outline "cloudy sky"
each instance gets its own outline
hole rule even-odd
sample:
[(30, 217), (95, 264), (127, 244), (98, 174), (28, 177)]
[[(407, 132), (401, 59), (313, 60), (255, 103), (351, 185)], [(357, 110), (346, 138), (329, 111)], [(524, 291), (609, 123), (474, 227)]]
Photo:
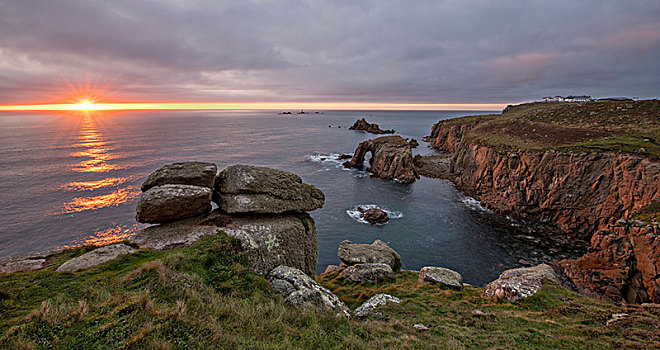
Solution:
[(557, 94), (586, 94), (594, 96), (619, 96), (660, 97), (660, 1), (623, 0), (485, 1), (449, 0), (428, 1), (350, 0), (317, 1), (119, 0), (0, 0), (0, 103), (52, 102), (70, 93), (67, 84), (82, 87), (88, 80), (103, 96), (114, 100), (149, 101), (277, 101), (429, 103), (501, 103), (516, 102)]

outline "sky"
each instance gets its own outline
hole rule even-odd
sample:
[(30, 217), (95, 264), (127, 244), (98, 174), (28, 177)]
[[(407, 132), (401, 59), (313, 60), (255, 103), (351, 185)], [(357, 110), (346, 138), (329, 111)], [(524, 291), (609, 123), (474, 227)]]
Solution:
[(70, 97), (73, 91), (91, 92), (111, 101), (262, 101), (406, 103), (511, 103), (533, 100), (548, 95), (587, 94), (595, 97), (618, 96), (653, 98), (660, 96), (660, 0), (485, 1), (453, 0), (442, 1), (336, 0), (331, 1), (201, 0), (182, 1), (88, 0), (0, 0), (0, 104), (58, 102)]

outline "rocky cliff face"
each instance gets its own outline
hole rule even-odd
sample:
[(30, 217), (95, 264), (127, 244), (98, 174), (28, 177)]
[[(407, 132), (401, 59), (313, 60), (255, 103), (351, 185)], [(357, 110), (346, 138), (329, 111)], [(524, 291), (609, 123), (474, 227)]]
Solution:
[(581, 293), (607, 301), (637, 303), (649, 300), (655, 303), (660, 303), (660, 251), (660, 228), (618, 226), (600, 230), (592, 236), (591, 243), (587, 254), (577, 259), (567, 259), (559, 262), (562, 271), (576, 286)]
[(450, 153), (450, 169), (445, 176), (454, 182), (459, 190), (477, 199), (487, 208), (497, 213), (532, 222), (545, 224), (567, 234), (587, 239), (592, 237), (589, 252), (580, 259), (561, 261), (562, 270), (581, 292), (610, 301), (642, 302), (649, 300), (659, 302), (658, 283), (660, 263), (656, 228), (607, 229), (619, 220), (628, 218), (660, 197), (660, 162), (649, 157), (621, 152), (592, 153), (569, 151), (513, 151), (505, 152), (472, 140), (465, 134), (484, 121), (477, 118), (462, 122), (444, 121), (434, 125), (431, 134), (425, 139), (436, 149)]
[(372, 154), (367, 171), (371, 172), (375, 177), (392, 180), (396, 180), (402, 183), (412, 183), (419, 177), (413, 162), (412, 149), (406, 140), (399, 136), (386, 136), (366, 141), (360, 143), (350, 161), (343, 163), (346, 168), (357, 168), (361, 167), (368, 152)]

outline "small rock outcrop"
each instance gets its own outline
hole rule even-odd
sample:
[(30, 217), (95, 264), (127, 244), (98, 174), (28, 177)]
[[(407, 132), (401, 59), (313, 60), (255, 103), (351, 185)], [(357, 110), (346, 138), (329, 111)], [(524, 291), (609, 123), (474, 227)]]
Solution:
[(408, 139), (408, 144), (409, 144), (411, 148), (415, 148), (419, 146), (419, 142), (415, 139), (414, 138), (409, 140)]
[(559, 283), (559, 280), (553, 269), (548, 264), (542, 264), (532, 267), (519, 268), (507, 270), (500, 274), (498, 279), (488, 284), (482, 295), (485, 298), (506, 299), (513, 302), (518, 302), (531, 296), (540, 290), (543, 285), (542, 281), (546, 279)]
[(138, 201), (136, 209), (136, 221), (143, 223), (163, 223), (192, 217), (204, 214), (210, 211), (211, 207), (211, 198), (212, 192), (210, 188), (190, 185), (176, 184), (178, 185), (165, 185), (154, 187), (142, 193)]
[(423, 267), (419, 273), (419, 283), (425, 283), (444, 286), (461, 292), (464, 288), (463, 283), (463, 279), (461, 274), (455, 271), (446, 268), (438, 267)]
[(6, 274), (11, 273), (27, 271), (31, 271), (38, 270), (43, 268), (46, 260), (44, 255), (34, 255), (28, 256), (17, 257), (1, 261), (0, 262), (0, 273)]
[(113, 244), (95, 249), (80, 256), (67, 261), (56, 269), (57, 272), (75, 271), (88, 268), (105, 263), (116, 258), (121, 255), (130, 254), (138, 250), (124, 244)]
[(295, 174), (275, 169), (244, 165), (235, 165), (225, 168), (216, 178), (214, 188), (214, 199), (221, 209), (229, 214), (240, 213), (267, 213), (274, 214), (288, 212), (300, 212), (311, 211), (322, 207), (325, 200), (323, 192), (314, 186), (309, 184), (303, 183), (301, 178)]
[(348, 130), (354, 130), (365, 131), (374, 134), (391, 134), (395, 133), (395, 130), (381, 130), (378, 124), (372, 123), (367, 122), (365, 118), (361, 118), (356, 121)]
[(213, 188), (213, 184), (217, 171), (217, 167), (214, 163), (190, 161), (192, 162), (183, 162), (167, 164), (150, 174), (141, 186), (141, 190), (144, 192), (154, 187), (169, 184), (182, 184), (203, 187)]
[(287, 266), (279, 266), (270, 271), (267, 277), (271, 284), (274, 291), (285, 298), (285, 302), (293, 306), (304, 310), (312, 307), (316, 307), (323, 311), (342, 317), (350, 317), (350, 310), (332, 292), (318, 284), (317, 282), (300, 270)]
[(399, 136), (386, 136), (361, 142), (358, 146), (351, 160), (342, 164), (347, 168), (362, 168), (367, 153), (371, 152), (372, 156), (369, 161), (370, 166), (366, 169), (373, 174), (373, 176), (384, 179), (395, 180), (404, 183), (411, 183), (419, 178), (413, 160), (412, 149), (406, 140)]
[(378, 283), (383, 281), (393, 279), (393, 271), (390, 265), (382, 263), (363, 263), (350, 266), (343, 270), (340, 275), (347, 276), (352, 282), (363, 282)]
[(380, 224), (384, 224), (389, 221), (389, 217), (386, 212), (379, 208), (372, 208), (364, 210), (361, 206), (356, 209), (361, 213), (360, 217), (372, 225)]
[(401, 303), (401, 300), (388, 294), (377, 294), (372, 297), (365, 302), (354, 311), (353, 316), (356, 318), (362, 318), (367, 316), (372, 313), (377, 309), (385, 305), (389, 302), (398, 304)]
[(386, 243), (380, 240), (376, 240), (371, 244), (355, 244), (347, 240), (340, 243), (338, 250), (338, 256), (341, 261), (347, 265), (351, 266), (352, 265), (370, 263), (381, 263), (389, 265), (393, 271), (398, 271), (401, 267), (401, 258), (399, 254)]

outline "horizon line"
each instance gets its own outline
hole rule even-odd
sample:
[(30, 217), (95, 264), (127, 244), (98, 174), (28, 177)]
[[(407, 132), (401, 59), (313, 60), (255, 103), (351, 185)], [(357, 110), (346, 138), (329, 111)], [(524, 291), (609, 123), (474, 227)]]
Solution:
[(366, 102), (144, 102), (106, 103), (101, 102), (97, 103), (88, 103), (81, 108), (81, 103), (32, 104), (0, 105), (0, 111), (49, 111), (106, 110), (110, 111), (151, 110), (283, 110), (287, 111), (308, 110), (430, 110), (459, 110), (492, 111), (503, 109), (508, 104), (496, 103), (390, 103)]

